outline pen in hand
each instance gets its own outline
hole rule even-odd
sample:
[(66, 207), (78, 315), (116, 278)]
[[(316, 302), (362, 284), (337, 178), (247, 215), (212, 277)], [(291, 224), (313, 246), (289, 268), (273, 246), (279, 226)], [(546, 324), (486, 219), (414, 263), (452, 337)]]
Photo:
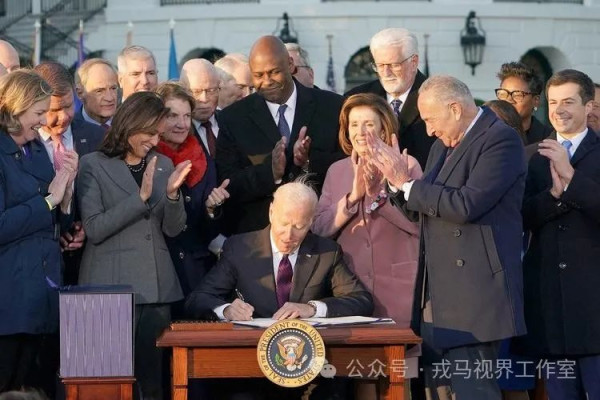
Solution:
[[(236, 288), (235, 290), (236, 296), (238, 299), (247, 304), (241, 292)], [(251, 321), (253, 318), (251, 315), (250, 317)]]

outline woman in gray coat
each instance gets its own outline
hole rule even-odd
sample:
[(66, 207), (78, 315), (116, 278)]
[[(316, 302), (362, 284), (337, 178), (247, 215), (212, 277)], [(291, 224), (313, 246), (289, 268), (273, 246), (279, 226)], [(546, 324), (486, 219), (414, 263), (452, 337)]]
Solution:
[(135, 321), (135, 375), (144, 399), (162, 399), (162, 353), (155, 345), (156, 338), (170, 321), (169, 303), (182, 299), (182, 292), (163, 235), (174, 237), (184, 229), (186, 216), (179, 189), (191, 167), (190, 161), (184, 161), (174, 168), (171, 160), (157, 153), (153, 149), (159, 141), (168, 111), (159, 96), (151, 92), (140, 92), (128, 97), (118, 110), (99, 151), (84, 156), (81, 160), (80, 173), (77, 180), (79, 201), (83, 224), (88, 240), (83, 254), (79, 284), (127, 284), (133, 287), (136, 298)]

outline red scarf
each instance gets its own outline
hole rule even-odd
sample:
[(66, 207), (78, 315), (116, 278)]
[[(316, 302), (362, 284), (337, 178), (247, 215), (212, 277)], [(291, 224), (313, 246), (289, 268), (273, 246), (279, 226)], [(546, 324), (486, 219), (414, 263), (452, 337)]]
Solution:
[(207, 169), (207, 161), (203, 150), (196, 138), (191, 135), (189, 135), (183, 143), (175, 150), (168, 145), (162, 140), (158, 143), (157, 148), (158, 152), (170, 158), (175, 166), (184, 161), (189, 160), (192, 162), (192, 168), (186, 178), (186, 185), (191, 188), (201, 181), (204, 176)]

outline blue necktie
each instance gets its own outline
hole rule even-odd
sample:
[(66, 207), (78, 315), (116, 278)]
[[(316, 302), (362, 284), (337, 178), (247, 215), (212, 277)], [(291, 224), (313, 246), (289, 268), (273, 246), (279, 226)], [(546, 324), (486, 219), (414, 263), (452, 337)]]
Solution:
[(400, 108), (402, 104), (402, 101), (398, 99), (396, 99), (391, 102), (391, 103), (394, 113), (398, 118), (400, 114)]
[(561, 144), (567, 151), (570, 160), (572, 156), (570, 150), (570, 149), (572, 146), (572, 142), (568, 140), (564, 140)]
[(284, 114), (287, 107), (287, 105), (285, 104), (280, 105), (278, 112), (279, 116), (278, 128), (280, 133), (280, 134), (288, 139), (288, 143), (289, 145), (290, 133), (290, 128), (285, 118)]

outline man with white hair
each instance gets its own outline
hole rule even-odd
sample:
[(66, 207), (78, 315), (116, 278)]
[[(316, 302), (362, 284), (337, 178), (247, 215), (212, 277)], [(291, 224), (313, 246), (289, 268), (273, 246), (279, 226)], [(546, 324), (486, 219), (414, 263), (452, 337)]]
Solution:
[(228, 54), (215, 62), (214, 66), (216, 67), (221, 79), (218, 105), (219, 109), (223, 109), (233, 103), (247, 96), (253, 92), (253, 87), (250, 69), (247, 61), (243, 61), (238, 58), (238, 55)]
[(193, 126), (204, 147), (207, 154), (214, 159), (216, 152), (216, 142), (219, 132), (219, 126), (215, 112), (217, 110), (220, 88), (220, 77), (214, 65), (209, 61), (205, 59), (191, 59), (184, 64), (181, 71), (180, 82), (183, 86), (189, 89), (193, 96), (196, 103), (193, 112)]
[(354, 88), (346, 93), (345, 97), (358, 93), (373, 93), (385, 98), (392, 108), (399, 121), (399, 127), (398, 136), (401, 149), (407, 149), (409, 154), (415, 157), (423, 169), (426, 163), (429, 151), (436, 138), (426, 135), (425, 124), (421, 118), (417, 105), (418, 90), (426, 78), (418, 69), (419, 60), (417, 39), (414, 34), (403, 28), (387, 28), (374, 35), (370, 42), (370, 50), (374, 61), (372, 65), (379, 79), (364, 84)]
[(117, 72), (114, 67), (109, 61), (99, 58), (93, 58), (85, 61), (77, 70), (75, 76), (75, 90), (82, 103), (82, 108), (77, 113), (75, 118), (84, 120), (93, 124), (101, 126), (106, 131), (111, 124), (113, 115), (116, 113), (117, 104), (118, 78)]
[[(426, 386), (436, 393), (439, 385), (432, 373), (432, 363), (444, 363), (449, 369), (450, 385), (457, 399), (502, 400), (495, 373), (499, 340), (521, 335), (526, 333), (523, 306), (523, 280), (521, 266), (522, 235), (523, 229), (521, 211), (527, 169), (521, 139), (489, 109), (477, 107), (468, 88), (463, 82), (448, 76), (435, 76), (424, 82), (419, 90), (418, 107), (430, 136), (440, 138), (433, 144), (422, 180), (412, 180), (408, 173), (406, 152), (401, 153), (396, 139), (390, 147), (377, 137), (370, 140), (371, 151), (376, 152), (375, 163), (391, 186), (391, 202), (412, 218), (421, 218), (421, 248), (413, 310), (413, 329), (423, 337), (423, 358)], [(467, 376), (460, 371), (466, 368), (472, 371), (488, 362), (492, 372), (488, 375), (474, 374)]]
[(124, 48), (119, 54), (117, 60), (119, 85), (122, 89), (122, 100), (124, 101), (127, 97), (136, 92), (143, 91), (151, 91), (155, 90), (158, 84), (158, 72), (154, 56), (150, 50), (142, 46), (137, 45), (133, 45)]
[[(220, 260), (188, 298), (186, 308), (191, 315), (198, 318), (213, 312), (221, 319), (234, 320), (250, 320), (253, 316), (278, 319), (318, 317), (336, 317), (356, 315), (371, 315), (373, 307), (372, 296), (349, 269), (343, 259), (340, 247), (335, 241), (314, 235), (309, 232), (318, 201), (315, 191), (303, 182), (293, 182), (280, 186), (275, 192), (269, 210), (270, 225), (264, 229), (230, 237), (225, 243)], [(229, 304), (228, 295), (235, 290), (241, 295)]]
[(20, 68), (20, 61), (19, 56), (17, 50), (8, 42), (0, 39), (0, 63), (5, 67), (8, 72), (11, 72), (15, 70)]
[(314, 72), (310, 63), (308, 52), (296, 43), (286, 43), (285, 45), (288, 51), (289, 55), (293, 60), (296, 70), (293, 75), (296, 80), (306, 87), (313, 88), (314, 86)]

